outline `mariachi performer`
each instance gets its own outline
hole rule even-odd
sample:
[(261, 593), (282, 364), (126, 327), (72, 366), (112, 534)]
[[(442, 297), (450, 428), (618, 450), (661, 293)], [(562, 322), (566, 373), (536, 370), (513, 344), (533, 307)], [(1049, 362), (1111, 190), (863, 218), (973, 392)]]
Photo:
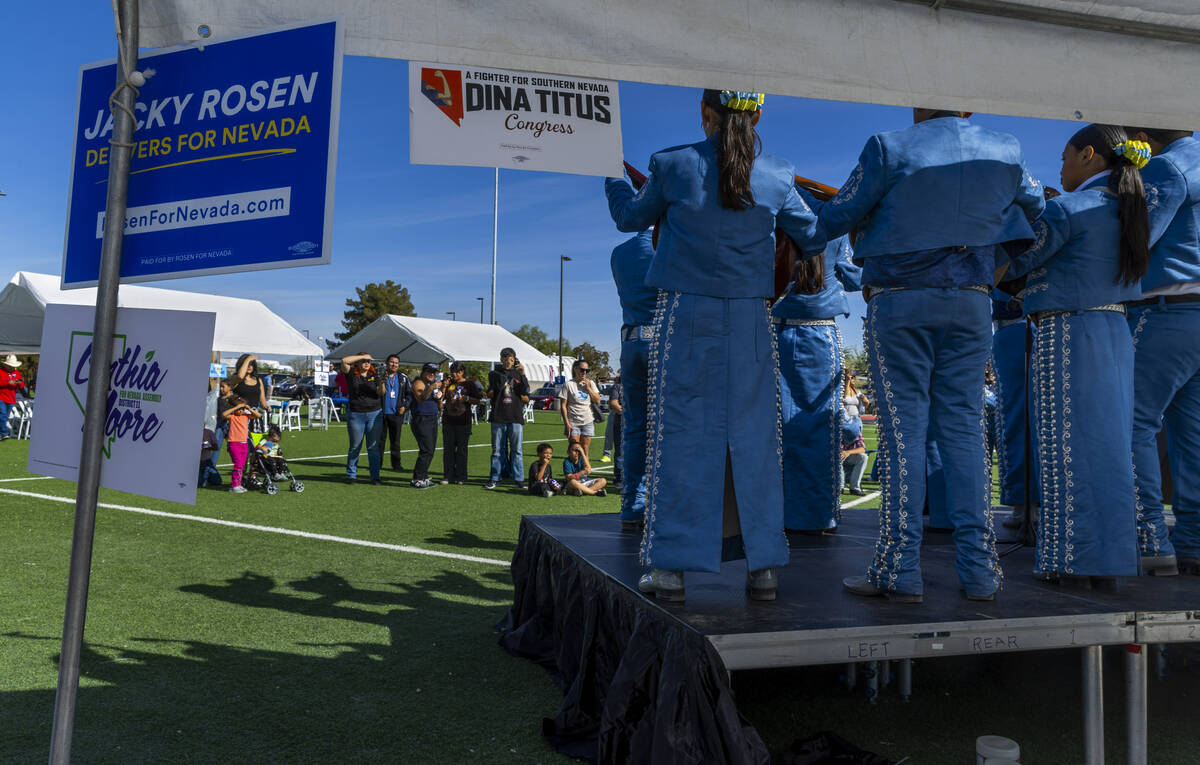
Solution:
[[(1133, 456), (1142, 568), (1147, 574), (1170, 575), (1179, 569), (1200, 575), (1200, 144), (1189, 131), (1137, 128), (1129, 130), (1150, 146), (1154, 156), (1141, 171), (1148, 196), (1151, 246), (1149, 267), (1142, 281), (1142, 299), (1130, 304), (1128, 318), (1133, 334), (1135, 354), (1134, 377)], [(1173, 508), (1176, 522), (1170, 537), (1164, 520), (1161, 476), (1155, 438), (1165, 422), (1174, 489)]]
[(646, 275), (654, 254), (651, 230), (644, 230), (615, 248), (611, 256), (611, 268), (623, 314), (620, 363), (623, 411), (622, 452), (624, 485), (620, 516), (623, 529), (633, 531), (641, 530), (645, 507), (646, 402), (648, 361), (658, 289), (646, 284)]
[(1011, 275), (1028, 274), (1023, 308), (1036, 322), (1033, 393), (1042, 499), (1037, 536), (1035, 575), (1055, 581), (1094, 583), (1094, 579), (1137, 574), (1139, 564), (1132, 456), (1127, 446), (1132, 440), (1133, 382), (1133, 344), (1125, 318), (1125, 302), (1138, 299), (1149, 256), (1146, 201), (1138, 168), (1150, 158), (1149, 146), (1129, 139), (1119, 126), (1091, 124), (1078, 131), (1064, 147), (1061, 179), (1065, 193), (1047, 202), (1044, 214), (1034, 225), (1036, 240), (1032, 248), (1012, 260)]
[(992, 315), (994, 326), (992, 341), (992, 366), (996, 382), (995, 460), (999, 482), (1000, 503), (1013, 507), (1012, 515), (1002, 521), (1006, 527), (1019, 528), (1025, 519), (1027, 471), (1030, 479), (1029, 498), (1032, 503), (1038, 503), (1036, 463), (1028, 454), (1034, 443), (1030, 427), (1026, 383), (1029, 374), (1026, 347), (1027, 328), (1021, 299), (995, 289), (992, 294)]
[(868, 303), (866, 342), (877, 401), (881, 470), (880, 531), (874, 557), (865, 576), (846, 578), (844, 588), (857, 595), (884, 595), (903, 602), (921, 602), (923, 594), (919, 552), (922, 535), (921, 509), (926, 493), (926, 440), (937, 440), (945, 474), (947, 502), (957, 550), (956, 568), (963, 591), (972, 600), (992, 600), (1001, 580), (990, 517), (990, 486), (983, 432), (983, 382), (991, 338), (989, 294), (1001, 245), (1025, 247), (1033, 239), (1030, 224), (1043, 210), (1042, 188), (1028, 173), (1016, 138), (970, 124), (964, 113), (914, 109), (914, 126), (870, 138), (852, 174), (836, 196), (820, 210), (821, 227), (831, 238), (857, 227), (856, 258), (862, 260)]
[(662, 151), (651, 157), (649, 178), (636, 195), (625, 180), (609, 178), (605, 186), (612, 217), (622, 231), (639, 231), (658, 221), (659, 243), (645, 282), (659, 289), (649, 367), (646, 527), (641, 560), (652, 569), (639, 581), (639, 588), (669, 602), (684, 600), (683, 571), (719, 572), (722, 559), (746, 557), (750, 598), (774, 599), (777, 579), (774, 569), (788, 562), (783, 516), (777, 351), (766, 300), (774, 295), (775, 227), (781, 228), (802, 250), (818, 255), (825, 241), (817, 232), (816, 216), (795, 190), (793, 168), (786, 161), (761, 153), (755, 126), (761, 116), (762, 93), (704, 90), (700, 111), (707, 140)]
[[(843, 236), (827, 243), (822, 257), (797, 261), (793, 280), (771, 309), (779, 342), (783, 456), (784, 521), (787, 529), (812, 533), (833, 532), (840, 518), (841, 474), (841, 401), (843, 368), (843, 343), (834, 316), (849, 316), (849, 305), (843, 290), (861, 290), (861, 269), (851, 262), (852, 251), (848, 237)], [(820, 205), (815, 199), (801, 193), (814, 209)]]

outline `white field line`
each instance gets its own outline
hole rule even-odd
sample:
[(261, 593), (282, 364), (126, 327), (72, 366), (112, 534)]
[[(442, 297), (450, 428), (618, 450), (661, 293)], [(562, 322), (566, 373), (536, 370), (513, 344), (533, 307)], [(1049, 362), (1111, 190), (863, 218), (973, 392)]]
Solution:
[(870, 501), (880, 496), (881, 492), (872, 492), (861, 497), (849, 502), (844, 502), (840, 505), (842, 509), (853, 507)]
[[(289, 462), (308, 461), (325, 459), (342, 458), (348, 456), (346, 452), (337, 454), (316, 456), (298, 457), (284, 457)], [(551, 443), (567, 441), (567, 438), (542, 439), (538, 439), (523, 441), (522, 444)], [(470, 444), (467, 448), (477, 448), (484, 447), (491, 448), (491, 443), (480, 443), (478, 444)], [(420, 449), (403, 449), (400, 453), (418, 453)], [(232, 463), (221, 463), (216, 467), (221, 468), (232, 467)], [(360, 461), (367, 457), (365, 447), (360, 454)], [(443, 447), (439, 446), (435, 448), (435, 453), (443, 450)]]
[[(509, 567), (511, 563), (507, 561), (425, 549), (411, 546), (390, 544), (253, 524), (243, 523), (187, 514), (171, 513), (143, 508), (106, 503), (98, 503), (98, 507), (126, 511), (145, 515), (219, 525), (229, 527), (305, 538), (408, 553)], [(75, 505), (75, 499), (9, 489), (0, 489), (0, 493), (9, 494)]]
[(44, 480), (48, 480), (52, 478), (51, 476), (35, 476), (33, 477), (10, 478), (0, 479), (0, 482), (12, 482), (25, 481)]

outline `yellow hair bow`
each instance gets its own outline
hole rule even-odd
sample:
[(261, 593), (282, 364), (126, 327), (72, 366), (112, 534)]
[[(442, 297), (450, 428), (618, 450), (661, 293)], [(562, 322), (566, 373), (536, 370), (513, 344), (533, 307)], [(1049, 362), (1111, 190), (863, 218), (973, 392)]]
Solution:
[(720, 96), (722, 105), (731, 110), (738, 111), (758, 111), (765, 101), (765, 94), (760, 92), (750, 92), (722, 90)]

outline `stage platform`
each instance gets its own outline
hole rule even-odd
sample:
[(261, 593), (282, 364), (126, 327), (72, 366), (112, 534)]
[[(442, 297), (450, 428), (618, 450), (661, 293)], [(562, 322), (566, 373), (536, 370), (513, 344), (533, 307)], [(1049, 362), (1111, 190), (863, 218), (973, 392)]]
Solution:
[[(524, 516), (513, 571), (517, 594), (502, 643), (512, 652), (539, 660), (559, 678), (568, 696), (556, 719), (547, 723), (547, 735), (561, 750), (607, 762), (638, 761), (639, 743), (655, 741), (655, 753), (641, 762), (693, 761), (668, 757), (672, 742), (662, 726), (700, 701), (660, 708), (663, 676), (692, 672), (696, 677), (669, 677), (671, 687), (702, 695), (710, 708), (692, 722), (722, 730), (703, 762), (766, 762), (766, 749), (751, 726), (731, 714), (728, 672), (745, 669), (899, 660), (903, 669), (914, 658), (1071, 648), (1082, 648), (1085, 709), (1084, 732), (1088, 763), (1103, 762), (1100, 646), (1128, 644), (1130, 762), (1145, 762), (1145, 653), (1139, 645), (1200, 641), (1200, 577), (1120, 578), (1116, 591), (1080, 591), (1034, 580), (1032, 549), (1001, 545), (1004, 586), (994, 603), (972, 602), (962, 597), (953, 565), (954, 548), (950, 534), (927, 534), (921, 555), (926, 594), (923, 605), (902, 604), (844, 593), (841, 578), (862, 573), (871, 557), (877, 523), (875, 510), (848, 510), (836, 536), (790, 535), (791, 563), (780, 571), (779, 598), (774, 602), (749, 601), (744, 591), (745, 562), (728, 562), (719, 574), (686, 574), (686, 603), (666, 605), (638, 593), (640, 535), (622, 532), (616, 515)], [(661, 662), (656, 668), (642, 645), (649, 635)], [(691, 652), (692, 658), (671, 655), (671, 651)], [(578, 650), (599, 656), (575, 656)]]

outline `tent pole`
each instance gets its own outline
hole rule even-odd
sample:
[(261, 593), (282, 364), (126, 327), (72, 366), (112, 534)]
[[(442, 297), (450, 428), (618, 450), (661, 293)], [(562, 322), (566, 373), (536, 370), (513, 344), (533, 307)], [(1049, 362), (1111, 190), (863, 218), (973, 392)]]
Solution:
[(498, 210), (499, 188), (499, 168), (494, 168), (494, 194), (493, 227), (492, 267), (491, 274), (491, 316), (490, 323), (496, 324), (496, 306), (495, 308), (496, 293), (497, 253), (498, 231)]
[(125, 82), (138, 65), (139, 0), (118, 0), (116, 23), (120, 34), (115, 92), (112, 107), (114, 127), (111, 143), (107, 199), (94, 318), (93, 338), (80, 461), (58, 684), (54, 709), (50, 758), (51, 765), (69, 764), (78, 687), (102, 454), (117, 308), (134, 120), (135, 90)]

